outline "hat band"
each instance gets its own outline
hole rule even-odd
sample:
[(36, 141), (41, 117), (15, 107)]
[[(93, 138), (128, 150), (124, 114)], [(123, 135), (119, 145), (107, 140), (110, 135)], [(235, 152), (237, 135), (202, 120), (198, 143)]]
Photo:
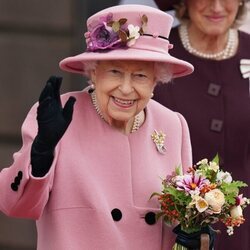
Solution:
[(165, 54), (168, 54), (169, 49), (173, 48), (172, 47), (172, 43), (171, 45), (168, 40), (162, 39), (158, 39), (152, 35), (153, 36), (149, 36), (145, 35), (147, 36), (140, 36), (139, 40), (138, 38), (134, 45), (130, 46), (131, 49), (138, 49), (152, 51)]
[(141, 35), (144, 36), (150, 36), (155, 38), (159, 38), (163, 39), (168, 40), (168, 38), (160, 35), (154, 34), (149, 34), (145, 33)]

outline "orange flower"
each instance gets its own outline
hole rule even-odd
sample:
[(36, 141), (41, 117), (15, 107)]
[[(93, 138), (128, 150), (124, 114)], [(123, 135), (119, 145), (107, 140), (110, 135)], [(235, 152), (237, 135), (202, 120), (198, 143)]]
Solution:
[(217, 185), (213, 183), (211, 184), (205, 185), (201, 190), (200, 189), (201, 193), (203, 193), (203, 194), (208, 192), (216, 188), (217, 186)]

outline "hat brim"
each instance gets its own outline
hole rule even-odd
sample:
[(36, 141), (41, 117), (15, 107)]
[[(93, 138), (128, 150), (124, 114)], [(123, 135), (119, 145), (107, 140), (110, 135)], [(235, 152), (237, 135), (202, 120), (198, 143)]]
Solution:
[(192, 73), (194, 69), (192, 65), (185, 61), (178, 59), (174, 57), (169, 54), (152, 51), (148, 51), (132, 48), (127, 49), (119, 49), (102, 52), (85, 52), (81, 54), (71, 57), (66, 58), (61, 61), (59, 65), (61, 69), (69, 72), (82, 74), (86, 75), (84, 68), (84, 63), (93, 61), (114, 60), (127, 60), (146, 61), (159, 62), (163, 63), (167, 65), (171, 65), (172, 67), (173, 78), (181, 77)]

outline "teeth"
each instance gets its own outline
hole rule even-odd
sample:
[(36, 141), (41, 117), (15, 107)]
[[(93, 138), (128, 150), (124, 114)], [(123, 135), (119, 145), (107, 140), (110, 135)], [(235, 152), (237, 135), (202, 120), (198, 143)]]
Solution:
[(132, 105), (134, 101), (132, 100), (123, 100), (116, 98), (115, 99), (116, 102), (121, 104), (124, 105)]

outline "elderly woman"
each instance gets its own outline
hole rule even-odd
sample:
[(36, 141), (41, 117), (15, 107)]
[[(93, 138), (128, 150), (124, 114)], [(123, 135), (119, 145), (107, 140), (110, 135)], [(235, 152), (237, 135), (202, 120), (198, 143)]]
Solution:
[[(222, 167), (236, 178), (250, 184), (250, 94), (249, 89), (250, 79), (250, 35), (240, 31), (237, 28), (246, 13), (246, 0), (205, 0), (167, 1), (155, 0), (163, 10), (176, 8), (176, 15), (180, 21), (180, 25), (171, 31), (170, 42), (174, 43), (174, 47), (171, 51), (171, 55), (180, 56), (193, 64), (196, 70), (193, 74), (183, 79), (174, 79), (172, 84), (156, 86), (154, 98), (167, 107), (184, 115), (190, 128), (190, 133), (194, 163), (205, 157), (211, 159), (218, 153), (220, 157)], [(249, 211), (245, 211), (246, 221), (240, 228), (235, 231), (235, 235), (228, 237), (223, 227), (217, 241), (218, 245), (216, 249), (237, 249), (246, 250), (250, 249), (250, 240), (249, 236), (250, 226)], [(249, 188), (245, 188), (246, 196), (250, 195)]]
[(172, 17), (157, 9), (144, 6), (131, 5), (112, 7), (99, 12), (88, 19), (86, 36), (87, 52), (64, 59), (59, 66), (64, 70), (89, 76), (91, 83), (88, 88), (79, 92), (67, 93), (61, 96), (59, 92), (62, 78), (51, 76), (40, 96), (39, 102), (31, 109), (22, 127), (23, 145), (19, 152), (14, 153), (14, 164), (0, 173), (0, 210), (10, 216), (37, 219), (38, 250), (66, 250), (99, 249), (134, 250), (145, 249), (150, 250), (171, 249), (173, 242), (171, 229), (167, 229), (160, 220), (156, 223), (155, 213), (160, 209), (156, 199), (149, 199), (152, 193), (161, 189), (161, 178), (172, 172), (178, 164), (187, 167), (191, 165), (191, 149), (188, 129), (184, 118), (179, 114), (171, 111), (151, 99), (157, 81), (163, 82), (192, 73), (193, 65), (169, 55), (168, 50), (171, 46), (168, 41), (168, 37), (172, 23)]

